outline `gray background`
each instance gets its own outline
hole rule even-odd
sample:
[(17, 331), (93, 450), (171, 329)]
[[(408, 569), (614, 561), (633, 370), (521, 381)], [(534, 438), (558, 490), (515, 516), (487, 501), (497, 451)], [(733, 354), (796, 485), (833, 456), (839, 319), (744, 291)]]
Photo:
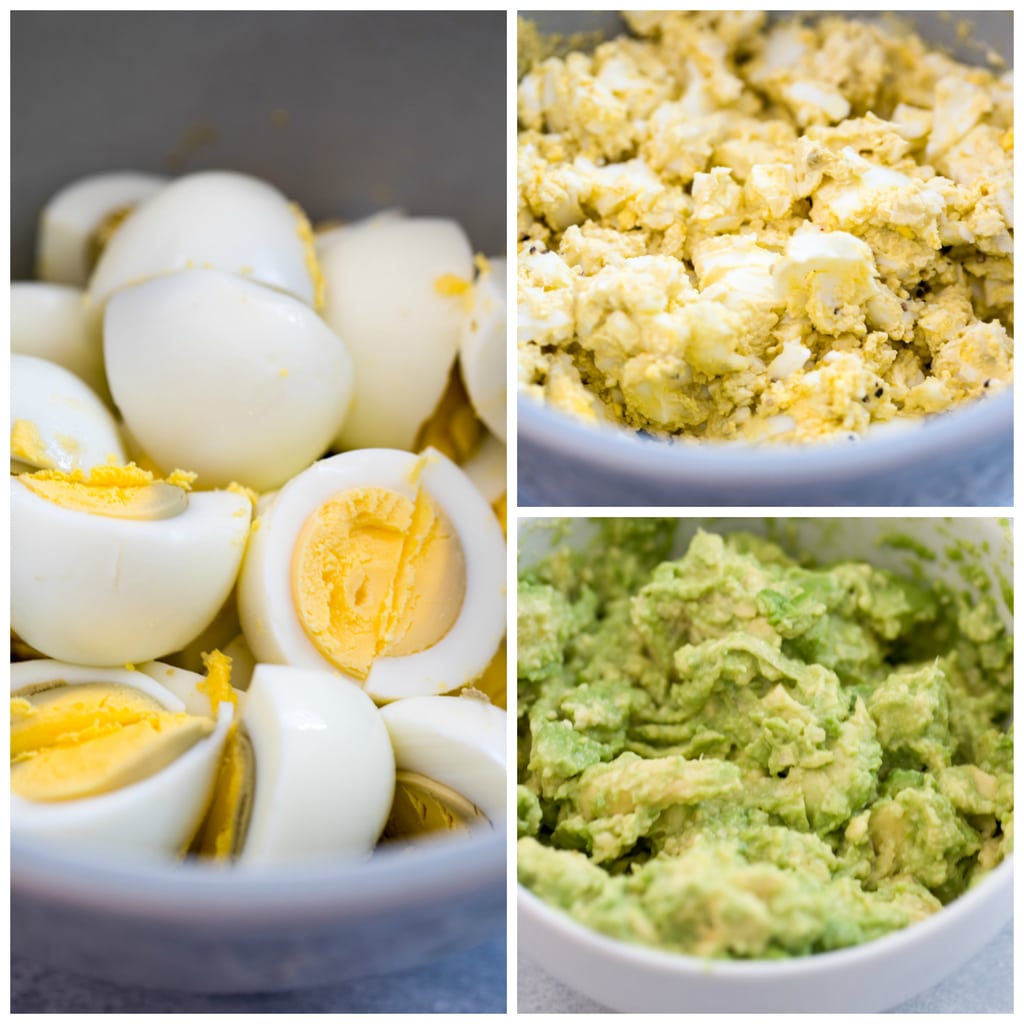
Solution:
[(15, 956), (12, 963), (11, 1008), (13, 1013), (62, 1012), (243, 1012), (271, 1013), (290, 1012), (332, 1013), (337, 1012), (504, 1012), (506, 1005), (506, 943), (504, 934), (499, 934), (480, 946), (449, 956), (424, 967), (361, 980), (338, 987), (259, 995), (204, 995), (118, 986), (55, 970), (37, 962)]

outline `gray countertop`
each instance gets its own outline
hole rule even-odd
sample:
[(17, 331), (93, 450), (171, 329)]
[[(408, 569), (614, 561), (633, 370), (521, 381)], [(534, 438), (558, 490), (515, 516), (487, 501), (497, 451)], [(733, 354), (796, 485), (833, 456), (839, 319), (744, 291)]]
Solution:
[[(1004, 928), (991, 943), (958, 971), (939, 984), (890, 1011), (896, 1013), (1013, 1013), (1013, 937), (1012, 923)], [(604, 1007), (556, 981), (541, 967), (521, 951), (518, 961), (518, 1012), (523, 1013), (592, 1013), (607, 1012)]]
[(341, 986), (294, 992), (239, 995), (205, 995), (124, 987), (58, 971), (14, 954), (12, 958), (11, 1013), (64, 1012), (233, 1012), (277, 1013), (292, 1012), (331, 1013), (380, 1012), (503, 1013), (506, 1008), (506, 938), (502, 932), (480, 945), (419, 968), (352, 982)]

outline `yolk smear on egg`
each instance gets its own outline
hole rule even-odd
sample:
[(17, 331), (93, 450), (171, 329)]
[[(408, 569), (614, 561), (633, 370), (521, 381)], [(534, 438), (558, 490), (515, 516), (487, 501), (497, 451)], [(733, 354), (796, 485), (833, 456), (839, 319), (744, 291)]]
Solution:
[(306, 266), (314, 287), (314, 309), (319, 312), (323, 309), (325, 300), (325, 283), (321, 268), (316, 254), (315, 235), (311, 224), (306, 214), (296, 202), (288, 204), (296, 219), (297, 231), (304, 248)]
[(331, 662), (360, 680), (367, 678), (375, 658), (411, 655), (431, 646), (445, 636), (457, 618), (464, 599), (466, 579), (464, 555), (458, 537), (445, 515), (422, 487), (414, 499), (382, 487), (364, 487), (341, 493), (321, 505), (308, 519), (295, 545), (292, 564), (292, 591), (299, 617), (314, 646)]
[(135, 204), (128, 204), (114, 209), (105, 216), (90, 238), (88, 245), (88, 256), (90, 268), (95, 268), (100, 257), (119, 228), (135, 208)]
[(435, 291), (442, 296), (468, 296), (472, 288), (472, 282), (453, 273), (444, 273), (434, 280)]
[(52, 460), (47, 456), (45, 443), (37, 427), (33, 422), (22, 419), (15, 419), (11, 426), (10, 441), (10, 451), (11, 457), (34, 466), (45, 466), (53, 464)]
[(480, 443), (482, 435), (482, 425), (474, 413), (457, 366), (452, 369), (447, 386), (435, 410), (420, 429), (415, 445), (416, 451), (422, 451), (428, 447), (433, 447), (458, 464), (463, 464), (476, 450)]
[(11, 698), (11, 791), (28, 800), (47, 802), (71, 800), (103, 794), (142, 780), (167, 766), (215, 729), (211, 718), (167, 711), (146, 694), (124, 685), (96, 683), (73, 686), (61, 685)]
[(70, 510), (117, 518), (139, 520), (153, 520), (170, 518), (184, 512), (188, 503), (187, 492), (196, 475), (178, 469), (164, 480), (156, 479), (152, 473), (133, 464), (125, 466), (94, 466), (87, 475), (80, 470), (67, 473), (55, 470), (46, 470), (18, 476), (18, 480), (36, 495)]
[(503, 533), (507, 538), (507, 493), (504, 493), (491, 505), (501, 525)]

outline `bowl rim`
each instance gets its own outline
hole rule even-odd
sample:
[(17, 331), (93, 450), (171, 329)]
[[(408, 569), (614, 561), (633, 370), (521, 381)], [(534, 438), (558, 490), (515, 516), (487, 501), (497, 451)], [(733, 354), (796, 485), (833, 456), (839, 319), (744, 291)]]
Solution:
[(552, 452), (582, 466), (598, 464), (606, 478), (647, 476), (668, 483), (691, 480), (728, 489), (758, 485), (842, 483), (852, 478), (902, 469), (923, 462), (937, 465), (980, 446), (1001, 440), (1013, 445), (1013, 385), (997, 394), (908, 424), (890, 432), (883, 428), (855, 438), (855, 443), (836, 441), (800, 444), (669, 440), (642, 437), (632, 430), (610, 425), (592, 426), (519, 391), (518, 400), (518, 436), (528, 447)]
[[(973, 914), (976, 905), (1005, 890), (1012, 892), (1013, 860), (1012, 853), (969, 890), (930, 916), (881, 937), (840, 949), (773, 960), (764, 959), (742, 960), (707, 958), (667, 951), (614, 938), (580, 924), (566, 912), (545, 902), (521, 884), (517, 882), (517, 908), (520, 919), (524, 913), (533, 915), (539, 927), (544, 927), (559, 937), (567, 945), (602, 959), (617, 958), (621, 967), (675, 975), (681, 980), (712, 976), (727, 980), (773, 980), (797, 977), (802, 980), (852, 966), (877, 956), (897, 956), (910, 944), (925, 942)], [(1005, 921), (1012, 917), (1012, 898), (1005, 901)]]
[(413, 844), (389, 844), (367, 859), (352, 859), (342, 862), (319, 860), (271, 866), (217, 866), (199, 863), (112, 858), (101, 850), (71, 853), (49, 843), (14, 839), (11, 845), (11, 896), (100, 915), (162, 921), (194, 926), (197, 922), (242, 925), (272, 920), (276, 923), (331, 921), (374, 913), (400, 912), (412, 905), (458, 898), (485, 890), (500, 890), (504, 903), (507, 873), (507, 832), (503, 826), (467, 836), (443, 836)]

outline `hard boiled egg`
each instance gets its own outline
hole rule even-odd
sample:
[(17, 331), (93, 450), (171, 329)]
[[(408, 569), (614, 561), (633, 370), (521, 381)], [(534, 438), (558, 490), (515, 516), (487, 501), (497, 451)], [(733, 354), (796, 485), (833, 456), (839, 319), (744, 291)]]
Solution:
[(387, 820), (394, 790), (395, 768), (391, 744), (379, 710), (360, 688), (328, 672), (262, 664), (256, 666), (244, 703), (242, 720), (252, 746), (255, 782), (250, 819), (239, 858), (242, 867), (341, 856), (366, 856), (371, 852)]
[(37, 249), (37, 273), (40, 280), (83, 287), (89, 279), (97, 253), (97, 234), (109, 217), (121, 215), (162, 188), (167, 180), (164, 176), (135, 172), (114, 172), (94, 175), (77, 180), (59, 191), (46, 205), (41, 216)]
[(431, 448), (419, 456), (396, 450), (369, 449), (341, 454), (318, 462), (286, 484), (260, 512), (239, 581), (239, 614), (246, 639), (257, 661), (323, 669), (361, 685), (378, 702), (453, 690), (483, 673), (503, 637), (505, 624), (505, 547), (500, 525), (491, 509), (462, 470)]
[(86, 294), (76, 287), (38, 282), (16, 282), (11, 285), (11, 352), (47, 359), (59, 364), (78, 376), (105, 401), (109, 398), (105, 377), (100, 333), (94, 329), (88, 313)]
[(505, 444), (490, 433), (484, 433), (476, 449), (462, 465), (461, 467), (477, 487), (480, 492), (492, 507), (507, 491), (507, 456)]
[(218, 270), (188, 270), (121, 290), (108, 304), (104, 325), (104, 348), (110, 389), (132, 435), (154, 462), (165, 468), (184, 465), (198, 474), (201, 486), (224, 486), (234, 481), (261, 491), (278, 486), (323, 453), (345, 417), (353, 390), (352, 363), (345, 344), (308, 306), (281, 292)]
[(455, 221), (425, 218), (381, 217), (336, 229), (322, 248), (321, 264), (325, 285), (324, 318), (346, 342), (352, 355), (357, 387), (350, 412), (336, 437), (336, 446), (343, 449), (366, 447), (412, 448), (419, 430), (441, 398), (458, 349), (463, 324), (468, 314), (473, 269), (471, 248), (463, 230)]
[(11, 665), (11, 822), (12, 834), (110, 851), (124, 856), (180, 855), (188, 845), (210, 801), (221, 752), (235, 711), (230, 703), (219, 703), (215, 714), (209, 702), (191, 714), (179, 698), (143, 673), (114, 668), (96, 668), (38, 659)]
[(11, 532), (17, 540), (11, 551), (11, 626), (28, 645), (51, 657), (87, 665), (115, 665), (154, 659), (182, 648), (206, 627), (220, 609), (235, 582), (247, 539), (252, 503), (245, 495), (224, 491), (189, 494), (177, 476), (163, 482), (134, 467), (95, 467), (88, 476), (50, 471), (21, 475), (11, 480)]
[(240, 275), (288, 293), (308, 305), (317, 305), (320, 279), (310, 225), (303, 212), (269, 184), (249, 176), (233, 172), (209, 171), (184, 176), (164, 187), (136, 209), (118, 229), (101, 256), (88, 287), (95, 303), (101, 308), (116, 290), (149, 278), (188, 268), (213, 268)]
[(125, 453), (115, 420), (98, 396), (77, 376), (57, 363), (27, 355), (14, 355), (11, 359), (11, 451), (12, 467), (19, 471), (38, 469), (83, 470), (113, 462), (124, 464)]
[(480, 274), (473, 288), (473, 300), (469, 318), (464, 323), (459, 350), (459, 365), (468, 395), (476, 413), (493, 434), (503, 442), (506, 438), (506, 301), (507, 295), (505, 258), (496, 258), (483, 262)]
[[(435, 782), (470, 801), (496, 827), (502, 826), (505, 819), (506, 793), (506, 713), (478, 696), (429, 696), (409, 698), (386, 705), (380, 710), (394, 749), (399, 778), (410, 775)], [(444, 794), (435, 792), (435, 799), (445, 800)], [(448, 804), (458, 807), (449, 797)]]

